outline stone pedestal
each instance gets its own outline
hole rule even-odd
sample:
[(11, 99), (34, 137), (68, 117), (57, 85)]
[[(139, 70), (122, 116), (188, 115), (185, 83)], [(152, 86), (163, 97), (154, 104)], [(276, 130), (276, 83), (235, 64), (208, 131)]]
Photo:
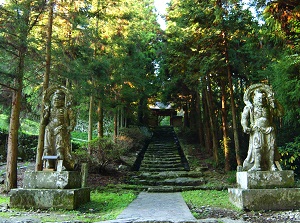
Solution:
[(82, 178), (81, 173), (76, 171), (47, 172), (41, 171), (32, 172), (27, 170), (24, 174), (24, 176), (23, 185), (24, 189), (64, 189), (81, 188), (81, 184)]
[(242, 209), (251, 210), (283, 210), (300, 209), (300, 188), (293, 188), (294, 184), (294, 171), (256, 171), (254, 172), (237, 172), (237, 180), (238, 188), (228, 188), (229, 195), (229, 199), (233, 204)]
[(16, 189), (12, 189), (9, 194), (10, 196), (10, 206), (12, 207), (21, 208), (48, 209), (50, 208), (72, 210), (78, 208), (80, 205), (90, 201), (90, 189), (85, 187), (83, 188), (81, 187), (82, 183), (82, 177), (80, 172), (74, 171), (49, 172), (41, 171), (34, 172), (32, 171), (26, 171), (24, 174), (24, 179), (23, 184), (24, 188)]

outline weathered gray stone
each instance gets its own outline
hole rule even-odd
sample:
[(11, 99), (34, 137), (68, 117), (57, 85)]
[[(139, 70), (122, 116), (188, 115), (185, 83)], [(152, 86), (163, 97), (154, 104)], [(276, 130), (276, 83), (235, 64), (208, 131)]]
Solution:
[(36, 172), (30, 171), (26, 171), (24, 174), (23, 187), (26, 189), (38, 189), (36, 188), (45, 189), (64, 189), (81, 188), (82, 176), (80, 172), (74, 171), (63, 171), (59, 172), (53, 171), (55, 172), (35, 171)]
[(245, 171), (241, 172), (237, 172), (236, 176), (237, 178), (237, 183), (239, 188), (248, 189), (258, 189), (285, 188), (289, 188), (294, 186), (294, 172), (291, 170), (285, 170), (283, 171), (259, 171), (247, 172)]
[(275, 127), (273, 119), (277, 116), (282, 116), (284, 112), (283, 108), (280, 104), (274, 97), (274, 93), (271, 87), (260, 82), (259, 84), (253, 84), (247, 88), (243, 98), (245, 105), (241, 119), (241, 123), (244, 132), (250, 135), (248, 153), (246, 158), (243, 163), (243, 170), (248, 171), (259, 171), (264, 170), (273, 171), (277, 170), (274, 161), (279, 161), (278, 151), (275, 142)]
[(300, 188), (289, 188), (267, 189), (252, 189), (232, 188), (228, 188), (229, 196), (229, 200), (236, 206), (242, 209), (249, 210), (286, 210), (299, 209), (300, 205)]
[(90, 201), (90, 188), (79, 188), (77, 189), (12, 189), (9, 194), (10, 198), (10, 206), (16, 208), (23, 208), (27, 209), (31, 208), (36, 209), (50, 209), (48, 208), (61, 209), (72, 210), (77, 208), (81, 205), (85, 203)]

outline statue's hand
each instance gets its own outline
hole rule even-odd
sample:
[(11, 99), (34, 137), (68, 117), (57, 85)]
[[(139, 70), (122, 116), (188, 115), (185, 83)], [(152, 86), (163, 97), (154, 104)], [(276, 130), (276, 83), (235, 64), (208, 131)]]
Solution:
[(250, 102), (246, 102), (246, 108), (247, 106), (249, 110), (250, 108), (250, 111), (253, 107), (253, 104)]
[(252, 129), (248, 127), (244, 127), (243, 130), (245, 133), (250, 134), (251, 130)]

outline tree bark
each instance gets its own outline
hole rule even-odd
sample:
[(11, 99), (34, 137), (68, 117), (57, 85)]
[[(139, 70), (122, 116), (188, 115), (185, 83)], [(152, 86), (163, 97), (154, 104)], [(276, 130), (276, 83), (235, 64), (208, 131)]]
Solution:
[(103, 117), (103, 112), (102, 99), (99, 99), (97, 111), (98, 117), (98, 125), (97, 123), (98, 129), (98, 136), (99, 138), (103, 138), (104, 134), (104, 130), (103, 129), (104, 125), (103, 121), (104, 115)]
[(224, 80), (221, 80), (221, 87), (222, 95), (221, 93), (222, 111), (222, 124), (223, 138), (223, 142), (225, 161), (225, 170), (226, 172), (230, 171), (230, 151), (228, 139), (229, 139), (228, 136), (227, 117), (226, 98), (226, 91), (225, 87)]
[(209, 114), (207, 102), (206, 97), (207, 99), (207, 94), (206, 89), (203, 89), (202, 92), (203, 97), (202, 98), (202, 102), (204, 110), (203, 118), (204, 122), (204, 126), (205, 130), (204, 132), (205, 136), (204, 135), (205, 145), (205, 149), (207, 153), (207, 154), (212, 155), (212, 151), (213, 149), (212, 144), (212, 140), (210, 128), (209, 123)]
[(209, 119), (211, 133), (213, 146), (213, 156), (217, 166), (218, 164), (219, 166), (218, 146), (218, 143), (216, 131), (215, 124), (215, 116), (213, 112), (214, 110), (212, 100), (212, 94), (210, 82), (210, 78), (211, 77), (207, 76), (207, 86), (208, 90), (206, 95), (207, 105), (208, 105)]
[(90, 142), (92, 141), (93, 125), (93, 117), (92, 119), (93, 113), (93, 108), (94, 98), (91, 94), (90, 98), (89, 109), (89, 114), (88, 129), (88, 150), (91, 155), (91, 151)]
[(242, 166), (242, 163), (240, 155), (240, 150), (238, 134), (237, 122), (236, 113), (236, 108), (234, 99), (233, 86), (232, 81), (232, 77), (229, 64), (227, 65), (228, 69), (228, 79), (230, 92), (230, 96), (231, 108), (232, 115), (233, 131), (234, 137), (235, 151), (237, 164), (238, 166)]
[(114, 139), (115, 143), (118, 135), (118, 115), (119, 109), (117, 108), (115, 108), (114, 119)]
[(6, 185), (6, 191), (10, 191), (13, 188), (17, 188), (17, 165), (18, 143), (18, 132), (20, 124), (20, 115), (22, 94), (24, 73), (25, 62), (25, 58), (27, 51), (28, 43), (27, 43), (29, 28), (29, 20), (31, 11), (30, 10), (30, 1), (25, 6), (23, 14), (23, 20), (24, 24), (19, 24), (20, 26), (19, 34), (20, 40), (20, 44), (18, 48), (18, 60), (19, 58), (18, 65), (16, 70), (15, 87), (16, 91), (13, 91), (12, 102), (9, 131), (8, 140), (7, 155), (6, 178), (5, 187)]
[[(8, 141), (7, 156), (6, 179), (6, 191), (9, 191), (14, 188), (17, 188), (17, 167), (18, 145), (18, 138), (19, 120), (21, 104), (23, 81), (23, 75), (17, 79), (15, 80), (18, 86), (18, 90), (13, 92), (11, 113), (9, 131)], [(19, 67), (19, 69), (23, 70), (24, 57), (22, 56)]]
[[(51, 51), (52, 37), (53, 17), (53, 12), (54, 4), (53, 0), (49, 1), (49, 14), (47, 32), (46, 53), (46, 68), (43, 83), (43, 93), (49, 86), (50, 69), (51, 65)], [(45, 106), (43, 99), (42, 101), (41, 108), (40, 123), (39, 136), (37, 149), (36, 164), (35, 170), (37, 171), (41, 171), (43, 167), (42, 160), (44, 145), (45, 125), (42, 124), (43, 115)]]
[(205, 147), (204, 136), (203, 119), (200, 105), (201, 101), (200, 94), (199, 92), (196, 92), (196, 105), (197, 119), (197, 123), (199, 142), (201, 148), (203, 148)]
[[(237, 165), (240, 166), (242, 165), (240, 154), (239, 141), (237, 129), (236, 112), (236, 108), (234, 98), (233, 86), (232, 81), (232, 75), (230, 67), (230, 61), (228, 51), (229, 50), (227, 38), (227, 33), (225, 28), (223, 26), (222, 35), (223, 42), (224, 48), (225, 59), (227, 70), (227, 74), (229, 87), (230, 93), (230, 97), (231, 107), (232, 117), (233, 131), (234, 137), (235, 149)], [(223, 7), (222, 6), (222, 2), (221, 0), (217, 0), (217, 5), (220, 9), (224, 11)]]

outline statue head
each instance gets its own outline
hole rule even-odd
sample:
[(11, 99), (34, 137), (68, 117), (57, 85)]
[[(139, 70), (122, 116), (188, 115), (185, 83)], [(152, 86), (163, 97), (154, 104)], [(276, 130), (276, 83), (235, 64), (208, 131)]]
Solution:
[(266, 105), (267, 101), (265, 93), (260, 90), (261, 89), (256, 89), (253, 94), (253, 104), (258, 106), (262, 106)]
[(61, 90), (57, 90), (53, 93), (52, 102), (54, 107), (63, 107), (65, 103), (65, 93)]

